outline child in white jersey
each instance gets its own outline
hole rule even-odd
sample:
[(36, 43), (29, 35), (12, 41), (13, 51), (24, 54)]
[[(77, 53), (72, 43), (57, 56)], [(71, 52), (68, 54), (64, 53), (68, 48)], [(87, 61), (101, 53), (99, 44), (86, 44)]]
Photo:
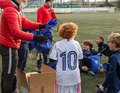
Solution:
[(74, 23), (70, 22), (71, 23), (66, 23), (62, 24), (59, 30), (59, 34), (61, 38), (62, 36), (62, 40), (55, 43), (49, 56), (49, 58), (57, 61), (56, 70), (56, 78), (57, 82), (56, 89), (56, 93), (81, 93), (81, 80), (79, 68), (78, 64), (78, 60), (83, 58), (83, 55), (82, 50), (80, 44), (76, 41), (74, 39), (77, 33), (78, 26)]

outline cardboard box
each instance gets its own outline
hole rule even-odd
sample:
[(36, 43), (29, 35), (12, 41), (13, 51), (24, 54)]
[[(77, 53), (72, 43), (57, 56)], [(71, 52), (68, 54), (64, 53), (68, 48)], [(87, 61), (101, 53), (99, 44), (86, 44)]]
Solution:
[(55, 87), (56, 81), (55, 74), (55, 70), (45, 65), (42, 65), (42, 73), (33, 72), (25, 73), (21, 71), (17, 68), (16, 75), (17, 73), (17, 81), (18, 89), (20, 93), (55, 93)]

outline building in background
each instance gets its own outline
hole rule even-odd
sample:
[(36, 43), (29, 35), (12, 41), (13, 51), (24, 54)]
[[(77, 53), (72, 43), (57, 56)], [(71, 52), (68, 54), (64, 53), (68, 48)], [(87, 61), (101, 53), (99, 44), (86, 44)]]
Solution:
[(81, 2), (81, 0), (77, 0), (77, 3), (80, 4)]
[(40, 5), (44, 4), (45, 0), (29, 0), (28, 3), (30, 5)]

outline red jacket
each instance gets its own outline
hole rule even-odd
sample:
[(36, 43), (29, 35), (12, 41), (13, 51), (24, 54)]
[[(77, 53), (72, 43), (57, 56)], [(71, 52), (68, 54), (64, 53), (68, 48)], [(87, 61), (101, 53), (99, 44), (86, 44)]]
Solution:
[(4, 46), (12, 48), (17, 48), (17, 50), (20, 46), (21, 40), (29, 40), (29, 41), (33, 40), (34, 35), (30, 33), (27, 33), (22, 31), (22, 27), (23, 27), (27, 29), (38, 29), (39, 25), (38, 23), (32, 22), (28, 20), (24, 17), (22, 15), (20, 12), (19, 8), (12, 3), (11, 0), (0, 0), (0, 8), (4, 9), (3, 10), (1, 17), (0, 30), (0, 44), (4, 45)]
[(53, 19), (51, 18), (57, 19), (57, 18), (54, 12), (51, 13), (50, 11), (50, 7), (45, 4), (37, 10), (37, 22), (44, 24), (46, 24), (49, 20)]

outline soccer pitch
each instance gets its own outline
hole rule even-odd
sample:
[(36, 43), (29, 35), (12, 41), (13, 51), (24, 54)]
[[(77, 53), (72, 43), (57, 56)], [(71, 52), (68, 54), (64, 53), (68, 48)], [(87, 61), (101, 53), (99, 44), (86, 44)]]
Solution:
[[(58, 30), (58, 26), (59, 27), (61, 23), (68, 22), (75, 22), (78, 26), (79, 27), (77, 37), (76, 35), (76, 40), (78, 40), (82, 45), (83, 40), (89, 39), (94, 41), (92, 42), (95, 42), (96, 37), (99, 35), (103, 36), (105, 39), (106, 42), (107, 40), (107, 38), (109, 34), (113, 32), (117, 32), (120, 33), (120, 13), (88, 13), (90, 14), (86, 13), (82, 13), (80, 14), (57, 14), (58, 19), (59, 21), (57, 22), (60, 24), (55, 27), (55, 30)], [(36, 21), (36, 14), (32, 13), (29, 13), (25, 14), (27, 18), (29, 18), (31, 20)], [(56, 31), (54, 31), (54, 39), (55, 41), (60, 40), (59, 35), (58, 37), (58, 32)]]
[[(79, 29), (78, 28), (78, 33), (75, 39), (82, 45), (80, 46), (84, 45), (82, 44), (84, 40), (88, 39), (92, 40), (94, 44), (94, 48), (97, 49), (97, 45), (96, 47), (95, 42), (96, 37), (100, 35), (104, 37), (105, 38), (105, 42), (107, 42), (108, 35), (113, 32), (115, 32), (120, 33), (120, 13), (85, 13), (83, 14), (57, 14), (59, 21), (58, 20), (59, 25), (58, 25), (53, 29), (55, 29), (54, 34), (54, 41), (57, 41), (61, 39), (58, 34), (58, 32), (57, 32), (60, 25), (65, 22), (74, 22), (78, 25)], [(101, 83), (103, 82), (104, 78), (104, 74), (98, 74), (94, 76), (90, 76), (87, 74), (81, 73), (82, 81), (82, 93), (96, 93), (96, 84)], [(28, 55), (28, 61), (26, 69), (27, 72), (32, 71), (34, 70), (36, 66), (36, 61), (34, 56), (31, 60)], [(31, 20), (36, 21), (36, 14), (34, 13), (28, 13), (26, 14), (25, 14), (27, 18)], [(0, 74), (1, 76), (1, 71), (2, 65), (1, 60), (2, 60), (0, 56)], [(107, 58), (103, 56), (101, 62), (107, 61)], [(34, 54), (35, 56), (35, 53)]]

